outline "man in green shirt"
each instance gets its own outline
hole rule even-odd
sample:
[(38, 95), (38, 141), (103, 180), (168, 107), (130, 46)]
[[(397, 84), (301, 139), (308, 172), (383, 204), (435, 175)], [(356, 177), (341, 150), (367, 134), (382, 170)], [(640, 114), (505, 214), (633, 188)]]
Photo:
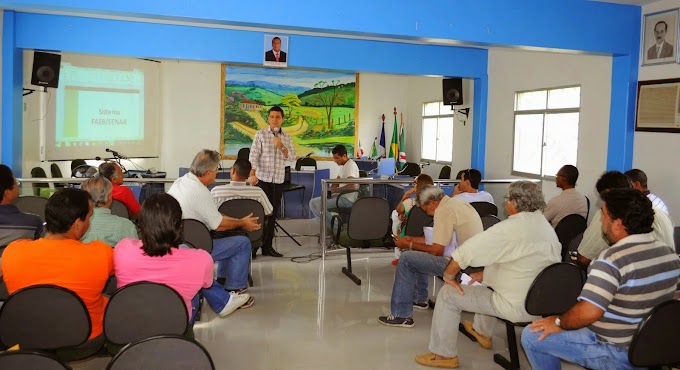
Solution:
[(81, 239), (82, 242), (101, 241), (113, 247), (121, 240), (125, 238), (138, 238), (136, 227), (129, 219), (116, 216), (111, 213), (110, 207), (113, 201), (112, 194), (112, 185), (110, 181), (103, 177), (95, 177), (89, 179), (82, 183), (81, 188), (87, 191), (91, 196), (95, 207), (90, 222), (90, 226), (87, 232)]

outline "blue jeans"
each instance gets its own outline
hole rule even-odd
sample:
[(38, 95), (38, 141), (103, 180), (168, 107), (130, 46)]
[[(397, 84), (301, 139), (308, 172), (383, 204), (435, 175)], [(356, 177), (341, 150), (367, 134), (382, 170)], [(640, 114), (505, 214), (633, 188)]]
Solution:
[[(325, 215), (326, 219), (326, 225), (329, 230), (331, 226), (331, 221), (332, 215), (328, 210), (340, 208), (351, 208), (354, 203), (345, 196), (341, 197), (337, 196), (334, 196), (328, 199), (327, 199)], [(319, 219), (322, 212), (321, 207), (321, 197), (317, 197), (311, 199), (309, 203), (309, 207), (314, 216)]]
[(393, 287), (391, 302), (391, 312), (393, 316), (405, 318), (412, 316), (413, 308), (413, 302), (424, 303), (428, 301), (428, 280), (430, 276), (442, 276), (444, 271), (451, 258), (440, 256), (435, 256), (424, 252), (416, 251), (406, 251), (402, 254), (397, 266), (397, 270)]
[(226, 278), (226, 284), (225, 288), (228, 290), (235, 290), (247, 287), (247, 281), (251, 256), (251, 244), (249, 239), (245, 236), (240, 235), (213, 240), (213, 249), (211, 253), (213, 260), (218, 263), (217, 274), (218, 278)]
[[(230, 294), (214, 280), (212, 286), (208, 288), (201, 288), (200, 292), (204, 295), (208, 304), (218, 315), (224, 308), (230, 300)], [(198, 294), (193, 297), (191, 302), (192, 310), (190, 324), (193, 324), (196, 318), (196, 314), (200, 303), (200, 297)], [(185, 244), (181, 244), (179, 248), (192, 248)]]
[(531, 329), (527, 327), (522, 331), (522, 345), (533, 369), (549, 370), (561, 368), (560, 358), (590, 369), (637, 369), (628, 362), (628, 350), (598, 341), (595, 334), (587, 328), (575, 330), (566, 330), (560, 333), (552, 334), (539, 342), (538, 338), (542, 332), (530, 333)]

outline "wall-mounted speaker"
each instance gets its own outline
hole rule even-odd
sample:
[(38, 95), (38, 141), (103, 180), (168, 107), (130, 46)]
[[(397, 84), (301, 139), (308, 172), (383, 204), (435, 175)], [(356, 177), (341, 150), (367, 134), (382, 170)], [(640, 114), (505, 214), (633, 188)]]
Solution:
[(31, 83), (32, 85), (56, 88), (58, 86), (60, 67), (61, 55), (41, 52), (34, 52), (34, 56)]
[(442, 80), (443, 84), (443, 105), (463, 105), (463, 84), (461, 78), (447, 78)]

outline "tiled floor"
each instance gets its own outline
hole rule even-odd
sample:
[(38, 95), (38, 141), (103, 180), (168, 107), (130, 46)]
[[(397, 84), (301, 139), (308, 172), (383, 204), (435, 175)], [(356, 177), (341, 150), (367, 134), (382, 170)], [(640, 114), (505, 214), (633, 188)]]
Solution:
[[(208, 308), (204, 309), (202, 320), (195, 325), (196, 339), (208, 349), (218, 369), (276, 369), (280, 370), (297, 369), (427, 369), (414, 363), (415, 354), (426, 353), (433, 310), (414, 312), (415, 328), (392, 328), (379, 325), (377, 316), (389, 313), (389, 304), (395, 269), (390, 263), (392, 256), (390, 252), (353, 253), (353, 266), (356, 274), (362, 281), (362, 286), (357, 286), (340, 271), (345, 262), (344, 251), (332, 253), (324, 264), (320, 259), (307, 263), (292, 263), (290, 257), (307, 255), (320, 251), (316, 237), (300, 237), (303, 247), (299, 247), (287, 238), (277, 238), (277, 249), (284, 254), (285, 258), (259, 257), (253, 263), (255, 286), (248, 291), (256, 298), (254, 307), (238, 311), (225, 318), (220, 318)], [(485, 350), (463, 337), (459, 342), (460, 369), (502, 369), (493, 362), (493, 354), (499, 352), (507, 354), (504, 326), (498, 323), (494, 337), (493, 350)], [(309, 235), (311, 227), (307, 221), (291, 220), (283, 223), (290, 232)], [(77, 369), (104, 369), (109, 359), (98, 358), (72, 365)], [(520, 353), (522, 369), (529, 369), (525, 355)], [(564, 369), (577, 369), (571, 365), (564, 365)]]

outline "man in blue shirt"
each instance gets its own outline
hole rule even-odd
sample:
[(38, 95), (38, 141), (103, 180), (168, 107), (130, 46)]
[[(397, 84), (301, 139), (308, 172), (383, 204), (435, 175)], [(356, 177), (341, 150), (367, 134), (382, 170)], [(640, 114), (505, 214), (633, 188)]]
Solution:
[(4, 249), (5, 246), (11, 242), (18, 239), (36, 239), (40, 236), (43, 226), (43, 222), (37, 215), (21, 212), (13, 203), (19, 196), (19, 183), (8, 166), (0, 164), (0, 248)]

